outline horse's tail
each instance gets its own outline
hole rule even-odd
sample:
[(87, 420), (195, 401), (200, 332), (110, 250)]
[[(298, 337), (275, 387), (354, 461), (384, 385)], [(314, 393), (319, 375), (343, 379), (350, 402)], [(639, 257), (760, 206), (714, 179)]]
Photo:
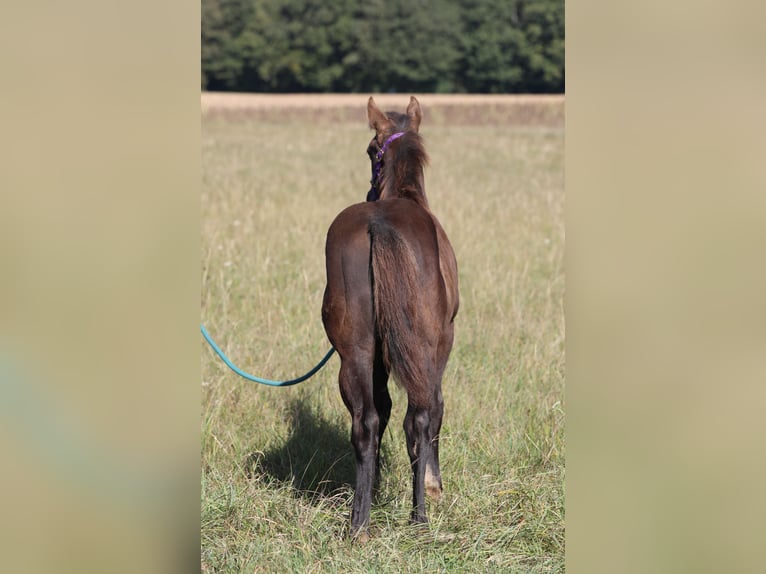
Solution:
[(384, 365), (407, 390), (411, 401), (428, 388), (428, 378), (426, 362), (418, 355), (422, 342), (418, 340), (417, 322), (422, 312), (422, 306), (419, 301), (421, 295), (417, 284), (418, 264), (412, 248), (395, 228), (383, 221), (372, 220), (369, 227), (371, 246), (371, 275), (373, 299), (377, 336), (381, 345)]

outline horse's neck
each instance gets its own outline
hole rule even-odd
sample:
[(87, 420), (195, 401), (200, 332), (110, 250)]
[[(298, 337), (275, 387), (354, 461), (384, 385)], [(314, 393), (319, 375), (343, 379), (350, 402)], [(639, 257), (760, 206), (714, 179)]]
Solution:
[(411, 199), (428, 210), (428, 201), (425, 192), (423, 169), (421, 165), (409, 165), (407, 166), (393, 166), (387, 175), (386, 182), (390, 189), (390, 196)]
[(415, 189), (406, 187), (397, 191), (397, 196), (400, 197), (411, 200), (415, 202), (425, 209), (430, 212), (428, 201), (426, 197), (425, 193), (422, 189)]

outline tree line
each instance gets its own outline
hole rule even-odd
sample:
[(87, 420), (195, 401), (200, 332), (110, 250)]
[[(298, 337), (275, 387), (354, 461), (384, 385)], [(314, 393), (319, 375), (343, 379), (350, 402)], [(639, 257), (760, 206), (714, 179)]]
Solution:
[(341, 0), (202, 0), (201, 61), (203, 90), (262, 92), (384, 92), (469, 93), (560, 93), (564, 91), (564, 0)]

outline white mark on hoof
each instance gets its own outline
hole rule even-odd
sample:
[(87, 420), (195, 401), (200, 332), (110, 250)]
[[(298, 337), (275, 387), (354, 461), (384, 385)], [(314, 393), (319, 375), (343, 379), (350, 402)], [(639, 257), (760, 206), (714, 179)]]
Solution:
[(436, 502), (441, 500), (443, 490), (440, 478), (437, 478), (433, 472), (430, 465), (427, 464), (425, 474), (425, 488), (427, 496)]
[(352, 539), (353, 543), (363, 545), (370, 541), (370, 536), (369, 532), (367, 528), (362, 528), (352, 535)]

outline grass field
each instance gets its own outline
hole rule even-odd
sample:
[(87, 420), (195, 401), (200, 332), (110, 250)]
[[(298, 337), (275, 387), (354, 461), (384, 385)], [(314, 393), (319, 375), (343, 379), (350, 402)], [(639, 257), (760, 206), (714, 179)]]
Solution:
[[(384, 463), (380, 488), (372, 510), (372, 539), (365, 545), (353, 545), (347, 537), (354, 472), (349, 416), (337, 390), (338, 357), (310, 380), (295, 387), (272, 389), (237, 378), (202, 342), (202, 568), (206, 572), (560, 572), (564, 570), (564, 249), (563, 98), (448, 98), (420, 96), (424, 116), (421, 132), (432, 160), (425, 181), (430, 204), (453, 242), (459, 265), (461, 306), (456, 322), (456, 340), (443, 382), (445, 410), (440, 453), (445, 492), (441, 503), (429, 505), (430, 531), (409, 528), (411, 477), (402, 428), (407, 396), (392, 383), (393, 413), (383, 444)], [(324, 287), (324, 240), (330, 222), (343, 207), (365, 199), (371, 173), (365, 150), (371, 134), (366, 125), (365, 96), (329, 97), (227, 99), (204, 95), (202, 129), (202, 320), (217, 342), (241, 368), (256, 375), (278, 379), (299, 376), (315, 364), (329, 348), (319, 311)], [(404, 110), (408, 96), (385, 96), (378, 101), (384, 109)]]

